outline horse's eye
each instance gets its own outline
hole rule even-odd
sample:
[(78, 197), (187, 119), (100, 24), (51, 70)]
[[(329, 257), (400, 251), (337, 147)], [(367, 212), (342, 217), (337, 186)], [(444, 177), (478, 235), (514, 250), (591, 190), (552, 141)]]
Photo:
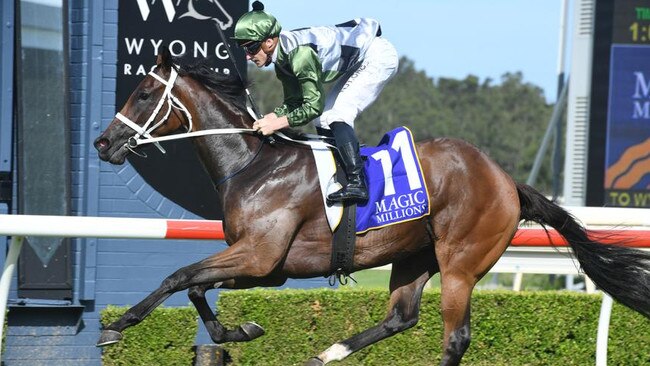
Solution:
[(150, 94), (147, 92), (141, 92), (139, 95), (139, 99), (142, 100), (147, 100), (149, 98)]

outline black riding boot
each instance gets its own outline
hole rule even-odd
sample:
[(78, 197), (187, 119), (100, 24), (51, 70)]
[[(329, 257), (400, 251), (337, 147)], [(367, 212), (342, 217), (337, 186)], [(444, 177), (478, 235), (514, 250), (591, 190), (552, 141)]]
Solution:
[(347, 178), (348, 183), (340, 190), (330, 194), (327, 197), (328, 204), (339, 202), (360, 203), (368, 200), (368, 193), (363, 171), (364, 164), (359, 153), (359, 143), (355, 135), (352, 127), (343, 122), (333, 122), (330, 126), (332, 132), (338, 148)]

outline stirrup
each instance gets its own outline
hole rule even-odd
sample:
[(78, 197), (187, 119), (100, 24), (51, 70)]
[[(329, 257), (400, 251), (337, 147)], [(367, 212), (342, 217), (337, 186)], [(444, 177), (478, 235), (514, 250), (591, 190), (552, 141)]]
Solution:
[[(330, 205), (341, 202), (346, 203), (358, 203), (367, 201), (369, 197), (367, 190), (364, 191), (359, 194), (351, 193), (347, 190), (347, 185), (338, 191), (332, 193), (327, 196), (327, 204)], [(334, 196), (337, 195), (338, 197)], [(365, 195), (362, 194), (365, 193)]]

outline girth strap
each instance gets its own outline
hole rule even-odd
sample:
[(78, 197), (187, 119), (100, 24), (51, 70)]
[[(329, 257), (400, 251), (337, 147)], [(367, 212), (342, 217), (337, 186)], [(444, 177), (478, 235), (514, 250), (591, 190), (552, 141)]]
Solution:
[(356, 240), (356, 204), (344, 207), (344, 209), (342, 221), (333, 235), (331, 263), (330, 285), (334, 285), (337, 279), (343, 285), (347, 284), (347, 277), (352, 278), (350, 275), (354, 269), (354, 255)]
[[(349, 205), (344, 205), (343, 215), (341, 221), (336, 230), (333, 234), (330, 276), (330, 285), (334, 285), (337, 279), (342, 284), (347, 284), (347, 278), (354, 270), (354, 255), (356, 240), (356, 203)], [(337, 169), (337, 181), (345, 180), (345, 174), (339, 169)]]

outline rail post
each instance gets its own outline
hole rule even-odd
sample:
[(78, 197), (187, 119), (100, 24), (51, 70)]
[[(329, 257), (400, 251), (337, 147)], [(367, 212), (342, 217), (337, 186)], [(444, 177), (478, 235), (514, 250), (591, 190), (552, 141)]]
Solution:
[(11, 285), (11, 281), (18, 259), (24, 239), (22, 236), (12, 236), (11, 242), (5, 262), (4, 267), (0, 281), (0, 361), (2, 358), (2, 351), (1, 347), (2, 345), (1, 341), (3, 336), (4, 327), (4, 323), (9, 292)]

